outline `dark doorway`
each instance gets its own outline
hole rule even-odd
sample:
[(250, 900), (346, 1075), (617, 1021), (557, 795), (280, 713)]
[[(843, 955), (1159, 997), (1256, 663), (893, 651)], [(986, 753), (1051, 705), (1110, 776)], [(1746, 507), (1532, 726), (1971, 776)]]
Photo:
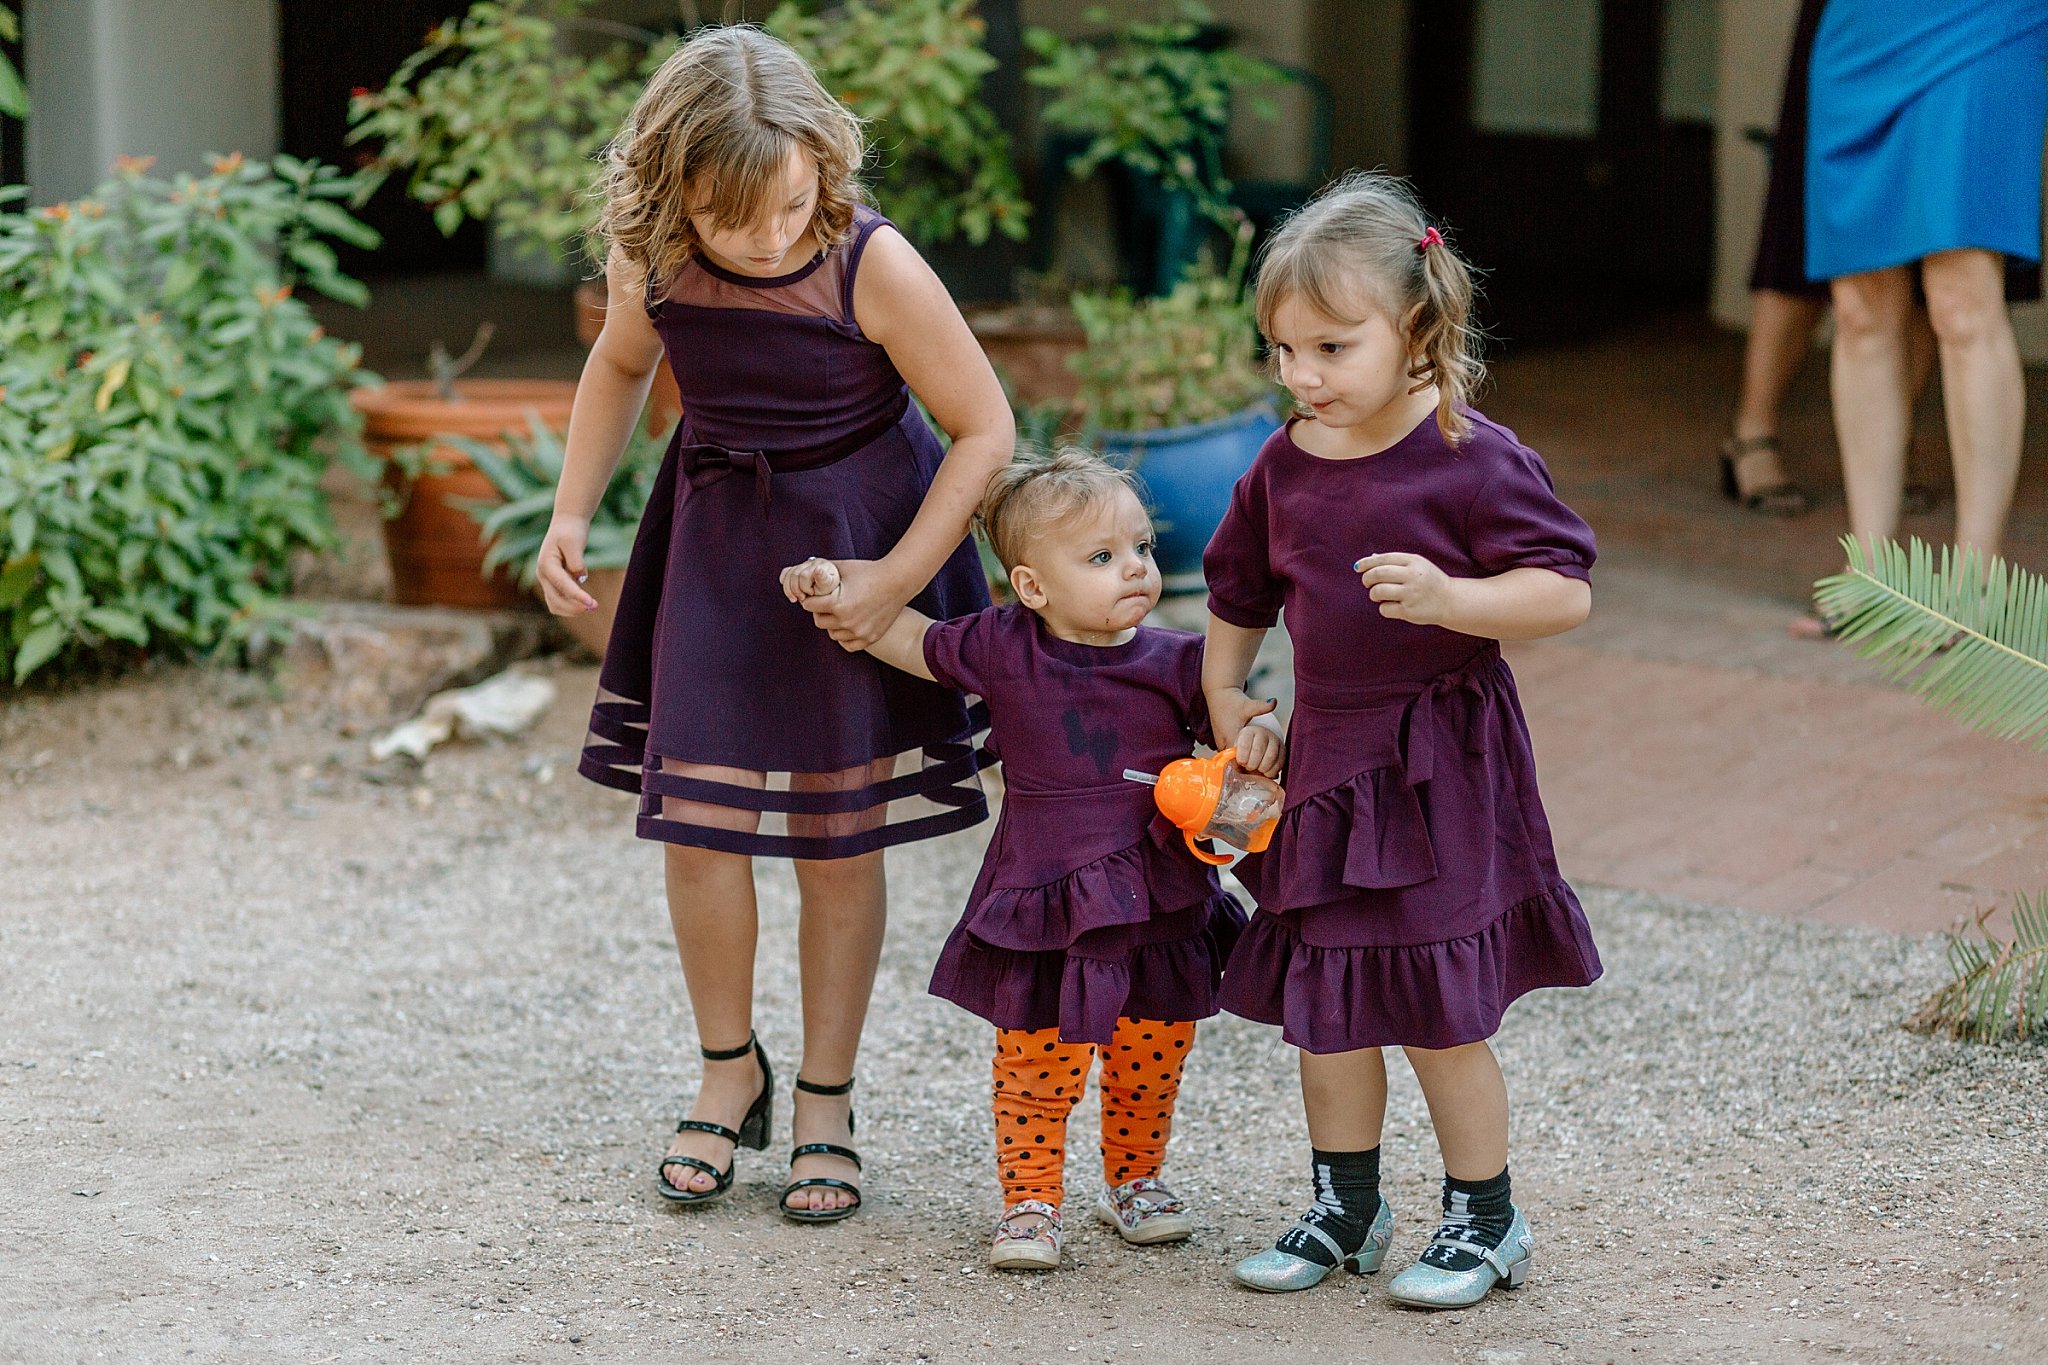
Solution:
[[(280, 0), (282, 143), (286, 153), (351, 168), (364, 152), (346, 143), (348, 104), (354, 87), (381, 88), (406, 58), (421, 47), (430, 29), (467, 9), (463, 0), (359, 0), (342, 6), (327, 0)], [(343, 248), (344, 267), (354, 274), (387, 274), (483, 268), (486, 243), (482, 225), (467, 223), (451, 237), (441, 235), (425, 207), (406, 197), (401, 177), (393, 177), (359, 213), (385, 237), (382, 247), (373, 253)]]
[(1583, 337), (1645, 313), (1705, 304), (1712, 270), (1712, 128), (1696, 110), (1672, 109), (1669, 18), (1690, 19), (1684, 0), (1438, 0), (1413, 8), (1411, 22), (1410, 161), (1426, 203), (1450, 228), (1461, 250), (1486, 272), (1482, 318), (1504, 341), (1535, 342)]

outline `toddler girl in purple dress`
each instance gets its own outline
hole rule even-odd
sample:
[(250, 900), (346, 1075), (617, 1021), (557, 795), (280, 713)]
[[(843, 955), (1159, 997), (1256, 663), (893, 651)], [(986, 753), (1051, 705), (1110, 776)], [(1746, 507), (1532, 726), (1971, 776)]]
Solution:
[[(942, 950), (930, 989), (998, 1026), (993, 1086), (999, 1175), (1005, 1196), (989, 1259), (996, 1268), (1051, 1268), (1059, 1263), (1065, 1125), (1099, 1050), (1104, 1181), (1095, 1211), (1133, 1245), (1182, 1240), (1192, 1231), (1189, 1210), (1158, 1177), (1195, 1021), (1216, 1013), (1219, 971), (1245, 920), (1241, 908), (1154, 807), (1151, 788), (1124, 779), (1126, 768), (1155, 772), (1211, 739), (1201, 684), (1202, 637), (1141, 624), (1161, 594), (1151, 525), (1126, 473), (1083, 451), (1065, 450), (1049, 461), (1015, 461), (992, 480), (979, 514), (1018, 602), (941, 622), (908, 608), (868, 652), (905, 672), (984, 698), (990, 718), (989, 752), (1005, 764), (1006, 799), (965, 913)], [(830, 606), (840, 581), (834, 563), (813, 559), (783, 572), (784, 593), (815, 612)], [(1283, 756), (1277, 728), (1246, 726), (1239, 755), (1244, 766), (1277, 773)]]
[(1387, 1081), (1381, 1047), (1402, 1045), (1425, 1093), (1445, 1165), (1442, 1221), (1432, 1244), (1388, 1287), (1391, 1298), (1416, 1306), (1461, 1307), (1526, 1277), (1534, 1243), (1509, 1194), (1507, 1087), (1487, 1041), (1510, 1002), (1533, 987), (1589, 985), (1601, 967), (1579, 904), (1557, 868), (1514, 684), (1496, 642), (1560, 634), (1586, 619), (1594, 541), (1586, 524), (1558, 500), (1540, 457), (1465, 404), (1478, 379), (1470, 275), (1399, 179), (1362, 173), (1342, 180), (1289, 220), (1270, 241), (1257, 282), (1256, 316), (1301, 414), (1264, 445), (1204, 556), (1211, 611), (1204, 685), (1218, 743), (1229, 744), (1256, 709), (1242, 687), (1261, 639), (1284, 608), (1296, 654), (1286, 806), (1267, 853), (1246, 858), (1236, 871), (1260, 906), (1227, 965), (1222, 1007), (1281, 1028), (1300, 1050), (1316, 1202), (1273, 1247), (1238, 1264), (1237, 1279), (1263, 1291), (1304, 1290), (1340, 1266), (1375, 1272), (1388, 1252), (1392, 1217), (1377, 1188)]

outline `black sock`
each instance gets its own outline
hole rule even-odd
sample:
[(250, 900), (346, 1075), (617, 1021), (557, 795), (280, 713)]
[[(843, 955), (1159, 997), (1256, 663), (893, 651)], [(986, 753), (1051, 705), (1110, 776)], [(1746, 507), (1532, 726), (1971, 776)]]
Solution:
[[(1312, 1148), (1312, 1170), (1317, 1201), (1298, 1221), (1318, 1228), (1343, 1248), (1347, 1256), (1363, 1246), (1379, 1208), (1379, 1147), (1359, 1152), (1329, 1152)], [(1280, 1238), (1276, 1248), (1324, 1266), (1335, 1266), (1338, 1260), (1321, 1240), (1296, 1227)]]
[[(1443, 1221), (1437, 1236), (1492, 1249), (1498, 1248), (1506, 1236), (1513, 1217), (1509, 1172), (1505, 1167), (1497, 1176), (1481, 1181), (1461, 1181), (1446, 1175), (1443, 1184)], [(1433, 1245), (1420, 1256), (1420, 1263), (1455, 1272), (1475, 1269), (1483, 1259), (1467, 1246)]]

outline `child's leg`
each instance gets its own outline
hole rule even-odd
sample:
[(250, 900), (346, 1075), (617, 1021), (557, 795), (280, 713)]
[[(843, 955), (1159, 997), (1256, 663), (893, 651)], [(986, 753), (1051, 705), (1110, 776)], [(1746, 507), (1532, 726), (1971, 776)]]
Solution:
[(1175, 1023), (1119, 1018), (1111, 1045), (1104, 1050), (1100, 1081), (1102, 1149), (1105, 1183), (1113, 1187), (1134, 1179), (1159, 1177), (1183, 1069), (1196, 1032), (1194, 1022)]
[(1332, 1241), (1346, 1256), (1366, 1247), (1379, 1211), (1379, 1150), (1387, 1097), (1387, 1078), (1382, 1050), (1374, 1048), (1331, 1054), (1300, 1053), (1300, 1075), (1311, 1143), (1315, 1204), (1276, 1245), (1277, 1249), (1323, 1266), (1335, 1266), (1342, 1257), (1330, 1250)]
[[(834, 1087), (852, 1078), (886, 928), (886, 879), (882, 852), (848, 858), (794, 863), (800, 894), (798, 938), (804, 1045), (798, 1075), (811, 1083)], [(792, 1127), (793, 1144), (824, 1143), (853, 1147), (850, 1117), (855, 1096), (819, 1095), (794, 1091)], [(827, 1153), (799, 1157), (791, 1167), (791, 1179), (835, 1178), (859, 1185), (859, 1170), (850, 1162)], [(791, 1207), (827, 1210), (850, 1205), (853, 1195), (827, 1187), (812, 1187), (791, 1198)]]
[[(757, 933), (757, 916), (751, 862), (747, 857), (678, 845), (665, 846), (665, 880), (672, 923), (701, 1046), (714, 1050), (743, 1047), (751, 1034), (752, 985)], [(703, 1062), (701, 1089), (687, 1116), (736, 1129), (761, 1089), (762, 1079), (757, 1061), (751, 1054), (733, 1060)], [(732, 1143), (709, 1133), (682, 1132), (670, 1143), (669, 1155), (688, 1155), (723, 1169), (732, 1158)], [(663, 1176), (679, 1188), (702, 1192), (714, 1188), (710, 1175), (677, 1166)]]
[(993, 1069), (993, 1102), (997, 1140), (997, 1165), (1006, 1209), (1024, 1200), (1038, 1200), (1058, 1208), (1063, 1202), (1063, 1161), (1068, 1116), (1084, 1087), (1095, 1049), (1090, 1044), (1062, 1044), (1054, 1027), (1036, 1031), (999, 1029)]
[(1485, 1262), (1478, 1249), (1499, 1250), (1515, 1219), (1508, 1170), (1508, 1100), (1503, 1074), (1488, 1044), (1481, 1042), (1438, 1051), (1413, 1048), (1404, 1049), (1422, 1087), (1444, 1160), (1443, 1222), (1438, 1241), (1425, 1251), (1419, 1264), (1454, 1273), (1476, 1270)]

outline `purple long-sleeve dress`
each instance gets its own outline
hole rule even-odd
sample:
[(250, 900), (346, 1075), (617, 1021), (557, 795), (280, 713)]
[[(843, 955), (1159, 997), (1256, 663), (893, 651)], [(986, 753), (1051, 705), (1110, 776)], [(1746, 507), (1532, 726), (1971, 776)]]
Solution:
[[(961, 829), (987, 817), (969, 714), (959, 694), (842, 649), (779, 591), (778, 570), (812, 556), (874, 560), (890, 551), (914, 518), (944, 455), (884, 348), (862, 334), (852, 308), (856, 274), (865, 246), (886, 220), (863, 206), (849, 234), (793, 273), (771, 279), (736, 275), (697, 255), (649, 306), (686, 410), (652, 490), (627, 569), (580, 769), (590, 779), (640, 794), (641, 836), (740, 854), (825, 860)], [(974, 612), (990, 602), (974, 545), (964, 540), (911, 605), (938, 618)]]
[(1219, 973), (1244, 920), (1243, 910), (1156, 809), (1151, 788), (1122, 777), (1126, 768), (1156, 773), (1209, 738), (1200, 680), (1202, 637), (1185, 632), (1143, 626), (1123, 645), (1099, 647), (1060, 640), (1022, 606), (1006, 606), (931, 626), (923, 643), (926, 662), (939, 682), (985, 699), (990, 723), (989, 753), (1002, 761), (1007, 782), (1003, 808), (964, 914), (940, 953), (930, 990), (1003, 1028), (1036, 1030), (1057, 1026), (1064, 1041), (1108, 1044), (1119, 1017), (1186, 1022), (1215, 1014)]
[(1235, 870), (1260, 905), (1227, 965), (1222, 1008), (1283, 1027), (1286, 1040), (1316, 1054), (1393, 1044), (1442, 1049), (1489, 1038), (1512, 1000), (1535, 987), (1589, 985), (1602, 968), (1578, 900), (1558, 871), (1513, 679), (1495, 641), (1383, 617), (1351, 565), (1368, 553), (1419, 553), (1452, 577), (1484, 577), (1531, 565), (1585, 580), (1596, 553), (1590, 528), (1555, 496), (1545, 465), (1507, 430), (1473, 413), (1473, 432), (1454, 448), (1429, 418), (1392, 447), (1362, 460), (1321, 459), (1276, 432), (1240, 483), (1204, 559), (1214, 615), (1246, 629), (1270, 628), (1284, 608), (1295, 654), (1296, 689), (1283, 815), (1267, 853), (1246, 857)]

